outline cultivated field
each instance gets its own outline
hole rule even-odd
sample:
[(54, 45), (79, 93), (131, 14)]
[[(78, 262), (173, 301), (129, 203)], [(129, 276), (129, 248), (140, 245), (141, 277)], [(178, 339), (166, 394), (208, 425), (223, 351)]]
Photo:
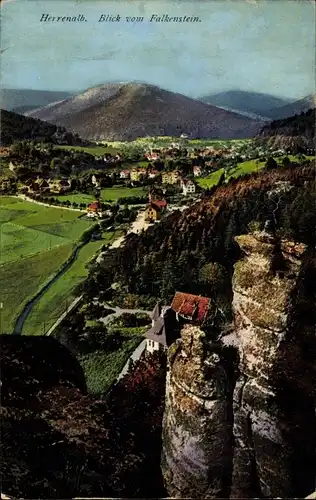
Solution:
[(3, 306), (1, 310), (1, 330), (5, 333), (11, 333), (17, 317), (27, 301), (35, 295), (50, 278), (54, 276), (63, 263), (69, 258), (76, 244), (85, 230), (91, 227), (92, 222), (78, 219), (79, 212), (47, 207), (15, 198), (1, 196), (0, 201), (0, 270), (1, 274), (0, 289), (0, 295)]

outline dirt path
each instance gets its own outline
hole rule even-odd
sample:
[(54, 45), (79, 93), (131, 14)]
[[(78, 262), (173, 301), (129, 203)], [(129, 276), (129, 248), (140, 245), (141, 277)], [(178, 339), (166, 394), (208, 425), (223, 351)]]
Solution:
[[(136, 220), (132, 223), (128, 231), (127, 230), (127, 234), (129, 234), (133, 232), (137, 234), (143, 230), (147, 230), (150, 224), (146, 221), (145, 220), (145, 213), (144, 211), (140, 211), (137, 216)], [(122, 234), (122, 236), (115, 240), (109, 248), (109, 249), (113, 249), (118, 248), (123, 244), (126, 236)], [(96, 262), (100, 263), (102, 261), (104, 252), (101, 252), (97, 258)]]
[(75, 211), (79, 212), (84, 213), (87, 211), (83, 209), (77, 209), (60, 205), (55, 205), (42, 202), (35, 200), (27, 196), (22, 194), (18, 194), (17, 197), (25, 201), (48, 207), (52, 207), (55, 208), (68, 210)]

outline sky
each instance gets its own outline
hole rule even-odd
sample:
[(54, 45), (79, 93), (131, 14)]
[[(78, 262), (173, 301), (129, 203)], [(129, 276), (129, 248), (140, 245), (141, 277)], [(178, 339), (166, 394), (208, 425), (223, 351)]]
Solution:
[[(287, 98), (296, 99), (315, 91), (315, 3), (307, 0), (131, 0), (3, 0), (1, 10), (1, 82), (3, 87), (55, 90), (78, 92), (93, 86), (110, 82), (141, 81), (195, 97), (233, 89), (261, 92)], [(151, 14), (175, 16), (198, 16), (202, 22), (192, 23), (182, 23), (150, 22)], [(85, 16), (87, 22), (40, 22), (42, 14), (54, 16)], [(98, 22), (101, 14), (121, 15), (121, 22)], [(125, 16), (144, 16), (143, 23), (126, 23)]]

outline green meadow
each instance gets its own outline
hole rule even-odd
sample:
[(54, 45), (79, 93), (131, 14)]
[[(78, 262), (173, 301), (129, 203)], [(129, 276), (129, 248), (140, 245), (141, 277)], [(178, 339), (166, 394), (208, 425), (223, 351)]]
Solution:
[[(243, 175), (250, 174), (260, 171), (265, 165), (265, 161), (261, 162), (257, 159), (253, 159), (239, 163), (236, 168), (235, 168), (227, 172), (227, 179), (232, 178), (237, 178)], [(197, 181), (201, 187), (206, 189), (218, 184), (221, 175), (224, 171), (224, 168), (220, 168), (206, 177), (197, 179)], [(300, 163), (301, 160), (296, 156), (288, 155), (289, 161)], [(275, 159), (278, 164), (281, 165), (282, 161), (285, 157), (285, 156), (276, 157)], [(311, 160), (315, 157), (311, 156), (305, 156), (306, 160)]]
[[(110, 188), (106, 188), (101, 190), (101, 200), (108, 203), (116, 202), (119, 198), (126, 197), (137, 197), (146, 196), (146, 191), (141, 187), (127, 188), (129, 187), (114, 187)], [(77, 193), (75, 194), (71, 194), (59, 195), (55, 197), (60, 201), (70, 201), (71, 203), (76, 202), (77, 204), (84, 203), (86, 204), (95, 201), (95, 197), (92, 195), (81, 193)]]
[(47, 331), (67, 308), (75, 298), (75, 288), (88, 276), (88, 270), (87, 265), (98, 251), (103, 244), (110, 243), (119, 236), (118, 231), (104, 233), (103, 240), (91, 241), (81, 248), (76, 259), (71, 266), (47, 291), (34, 306), (24, 324), (23, 333), (29, 335), (37, 335)]
[(120, 348), (112, 352), (101, 351), (95, 351), (89, 354), (77, 356), (84, 372), (88, 391), (93, 394), (100, 395), (107, 392), (115, 381), (123, 368), (129, 357), (142, 340), (143, 336), (138, 335), (134, 337), (125, 337)]
[(77, 219), (81, 214), (79, 212), (44, 206), (12, 197), (0, 196), (0, 270), (1, 274), (0, 289), (1, 301), (3, 305), (1, 311), (1, 331), (5, 333), (12, 333), (16, 319), (27, 302), (55, 275), (62, 265), (71, 255), (83, 232), (91, 226), (91, 221)]
[(55, 148), (60, 149), (68, 150), (72, 150), (80, 152), (84, 152), (88, 153), (92, 155), (100, 156), (105, 154), (108, 153), (114, 155), (118, 153), (119, 152), (119, 148), (110, 144), (107, 146), (77, 146), (61, 145), (55, 146)]

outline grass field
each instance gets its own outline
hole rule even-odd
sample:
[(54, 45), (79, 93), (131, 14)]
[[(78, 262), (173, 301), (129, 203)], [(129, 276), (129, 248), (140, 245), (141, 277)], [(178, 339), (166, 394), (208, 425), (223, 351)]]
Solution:
[(86, 265), (98, 251), (103, 244), (109, 243), (119, 235), (118, 232), (109, 232), (104, 234), (104, 239), (90, 242), (80, 250), (77, 258), (68, 270), (53, 284), (36, 304), (28, 317), (23, 327), (23, 334), (32, 335), (38, 335), (49, 329), (75, 298), (74, 294), (75, 288), (88, 276), (88, 270)]
[(12, 333), (16, 319), (27, 301), (39, 291), (41, 287), (55, 275), (57, 269), (68, 259), (72, 252), (73, 244), (69, 243), (65, 245), (57, 247), (51, 250), (43, 251), (27, 258), (21, 259), (13, 263), (9, 262), (0, 266), (1, 279), (0, 282), (0, 297), (4, 307), (0, 310), (1, 318), (1, 333)]
[(15, 198), (5, 197), (0, 197), (0, 264), (11, 262), (60, 246), (66, 245), (70, 242), (75, 243), (80, 237), (83, 232), (91, 226), (91, 222), (87, 220), (78, 220), (79, 212), (72, 211), (47, 207)]
[[(237, 178), (243, 175), (249, 174), (260, 171), (265, 166), (265, 162), (260, 162), (256, 159), (254, 159), (239, 163), (237, 167), (229, 172), (227, 176), (227, 180), (232, 177)], [(223, 168), (211, 173), (208, 177), (196, 179), (201, 187), (205, 188), (210, 188), (217, 184), (219, 180), (221, 175), (225, 170)], [(300, 162), (297, 156), (288, 155), (289, 160), (293, 162)], [(275, 158), (276, 162), (280, 165), (282, 164), (282, 161), (285, 156), (286, 155)], [(314, 159), (313, 155), (304, 157), (308, 160)]]
[(2, 319), (1, 326), (2, 331), (8, 333), (12, 332), (15, 321), (27, 301), (31, 299), (48, 280), (53, 277), (62, 264), (69, 258), (83, 232), (91, 226), (91, 221), (78, 219), (80, 213), (72, 211), (48, 207), (25, 201), (12, 197), (0, 196), (0, 271), (1, 275), (0, 288), (0, 295), (3, 306), (1, 310)]
[(103, 155), (107, 153), (114, 155), (118, 153), (119, 152), (119, 148), (114, 146), (115, 145), (101, 146), (85, 146), (87, 147), (77, 146), (61, 145), (59, 146), (55, 146), (55, 148), (60, 149), (68, 150), (72, 150), (84, 152), (94, 155), (99, 156)]
[[(106, 188), (101, 190), (101, 197), (102, 201), (107, 202), (116, 202), (120, 197), (146, 196), (146, 191), (141, 187), (128, 188), (126, 187), (114, 187), (112, 188)], [(69, 200), (71, 203), (76, 202), (77, 204), (84, 203), (92, 203), (96, 198), (92, 195), (81, 193), (71, 194), (60, 195), (56, 197), (59, 201), (65, 201)]]
[(197, 183), (203, 188), (205, 189), (213, 187), (215, 185), (217, 185), (220, 178), (220, 177), (224, 171), (224, 169), (222, 168), (213, 172), (208, 176), (204, 178), (199, 178), (197, 179)]

